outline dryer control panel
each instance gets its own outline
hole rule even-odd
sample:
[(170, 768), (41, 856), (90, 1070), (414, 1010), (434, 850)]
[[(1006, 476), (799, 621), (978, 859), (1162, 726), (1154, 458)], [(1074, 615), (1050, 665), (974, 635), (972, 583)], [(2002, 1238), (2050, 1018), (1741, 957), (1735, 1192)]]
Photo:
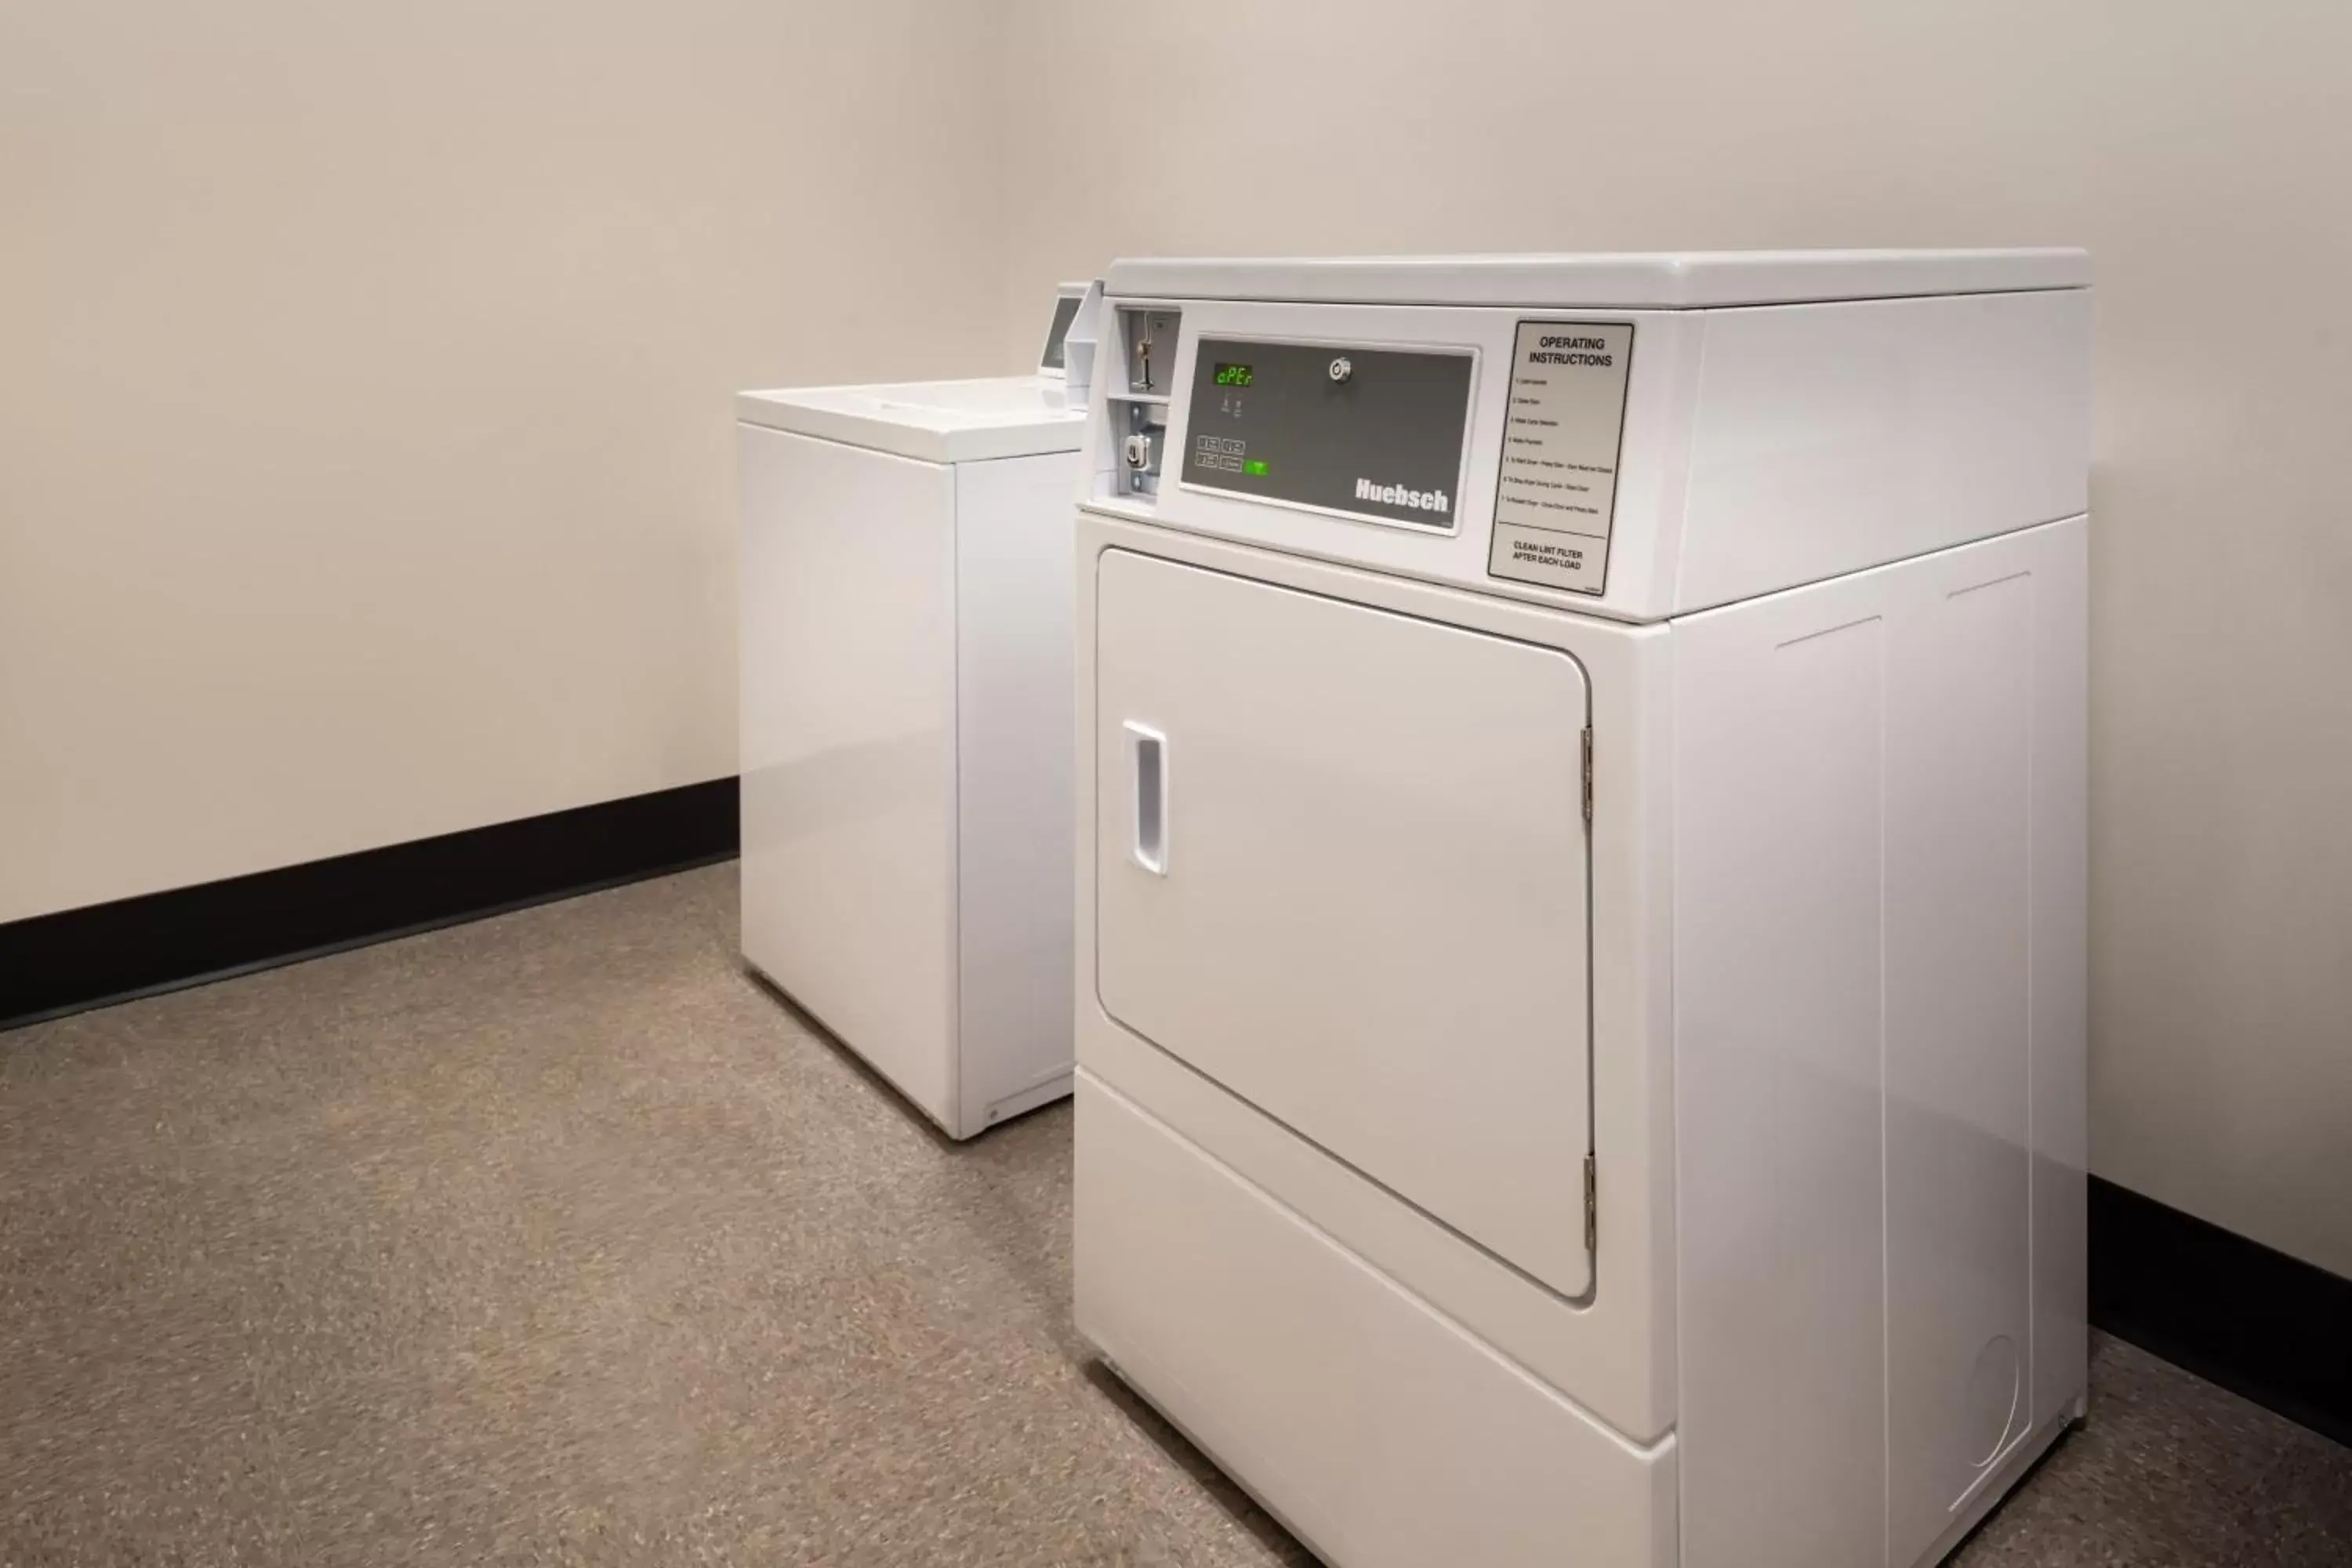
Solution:
[(1195, 342), (1180, 482), (1192, 487), (1377, 521), (1453, 531), (1460, 497), (1476, 356), (1469, 350), (1425, 351), (1202, 336)]
[(1104, 405), (1090, 426), (1091, 475), (1083, 502), (1143, 520), (1517, 597), (1612, 612), (1620, 597), (1639, 619), (1650, 584), (1628, 576), (1627, 521), (1652, 503), (1666, 478), (1654, 433), (1674, 382), (1678, 323), (1644, 311), (1616, 314), (1507, 308), (1376, 307), (1233, 300), (1110, 299), (1097, 389)]
[[(1082, 505), (1135, 521), (1499, 596), (1630, 621), (1659, 621), (2081, 511), (2089, 299), (2083, 288), (1695, 306), (1544, 298), (1582, 280), (1568, 260), (1489, 275), (1474, 260), (1118, 263), (1112, 273), (1202, 285), (1195, 293), (1107, 293), (1107, 334)], [(1683, 273), (1661, 272), (1657, 293), (1696, 288)]]

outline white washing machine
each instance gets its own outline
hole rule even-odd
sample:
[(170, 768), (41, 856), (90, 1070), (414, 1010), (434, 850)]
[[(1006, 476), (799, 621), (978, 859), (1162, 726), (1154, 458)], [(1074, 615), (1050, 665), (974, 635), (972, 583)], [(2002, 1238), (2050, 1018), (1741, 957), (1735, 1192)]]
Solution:
[(1024, 377), (743, 393), (738, 399), (742, 517), (740, 593), (741, 942), (745, 959), (956, 1139), (1070, 1091), (1070, 789), (1071, 527), (1098, 283), (1060, 289), (1038, 374)]
[(1596, 1568), (1897, 1568), (1939, 1560), (2084, 1408), (2085, 581), (2089, 268), (2080, 251), (1121, 262), (1110, 269), (1078, 542), (1076, 1322), (1109, 1364), (1328, 1561), (1343, 1568), (1591, 1564)]

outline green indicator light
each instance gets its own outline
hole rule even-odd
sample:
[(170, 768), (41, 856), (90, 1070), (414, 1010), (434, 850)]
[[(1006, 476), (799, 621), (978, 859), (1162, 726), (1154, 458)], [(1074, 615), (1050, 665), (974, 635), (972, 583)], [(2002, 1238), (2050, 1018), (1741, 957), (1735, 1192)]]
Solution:
[(1252, 459), (1244, 461), (1244, 471), (1247, 476), (1264, 476), (1267, 474), (1268, 467), (1266, 461)]

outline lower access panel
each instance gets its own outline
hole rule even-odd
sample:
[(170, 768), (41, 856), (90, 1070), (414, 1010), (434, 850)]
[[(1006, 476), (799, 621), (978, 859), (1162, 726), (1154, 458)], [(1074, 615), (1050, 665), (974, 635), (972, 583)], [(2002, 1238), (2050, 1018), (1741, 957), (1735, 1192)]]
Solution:
[(1676, 1562), (1675, 1439), (1639, 1447), (1595, 1421), (1282, 1204), (1081, 1069), (1076, 1090), (1075, 1258), (1077, 1324), (1118, 1371), (1327, 1561), (1350, 1568), (1664, 1568)]
[(1097, 598), (1097, 973), (1098, 997), (1108, 1015), (1520, 1271), (1571, 1299), (1591, 1284), (1582, 1194), (1589, 1139), (1588, 884), (1581, 757), (1588, 694), (1582, 669), (1564, 652), (1121, 551), (1099, 557)]

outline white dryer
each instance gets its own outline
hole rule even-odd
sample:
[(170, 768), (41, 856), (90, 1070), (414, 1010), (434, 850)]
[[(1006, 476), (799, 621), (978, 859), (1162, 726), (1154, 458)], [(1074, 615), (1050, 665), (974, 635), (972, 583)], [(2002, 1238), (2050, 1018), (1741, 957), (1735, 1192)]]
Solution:
[(1108, 1363), (1338, 1568), (1583, 1563), (1601, 1568), (1901, 1568), (1940, 1559), (2084, 1406), (2086, 257), (2051, 251), (1121, 262), (1110, 269), (1078, 542), (1076, 1322)]
[(1098, 283), (1060, 289), (1037, 374), (1024, 377), (743, 393), (737, 400), (741, 488), (740, 628), (741, 941), (744, 958), (957, 1139), (1068, 1092), (1071, 1073), (1070, 789), (1071, 523)]

